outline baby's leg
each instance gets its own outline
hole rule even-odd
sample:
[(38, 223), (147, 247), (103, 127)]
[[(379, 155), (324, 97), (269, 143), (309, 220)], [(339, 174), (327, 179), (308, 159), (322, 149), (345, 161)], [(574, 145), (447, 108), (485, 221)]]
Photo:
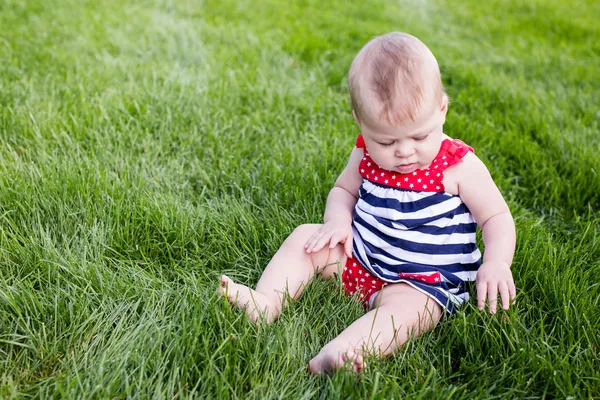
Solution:
[(301, 225), (288, 237), (266, 267), (254, 291), (243, 285), (235, 283), (225, 275), (221, 276), (220, 294), (225, 295), (231, 303), (243, 309), (252, 321), (257, 321), (262, 315), (268, 323), (276, 319), (284, 305), (286, 291), (293, 298), (298, 298), (301, 294), (303, 289), (316, 273), (321, 273), (325, 276), (331, 276), (337, 269), (339, 263), (345, 263), (343, 245), (339, 244), (331, 250), (327, 245), (321, 251), (310, 254), (306, 253), (304, 246), (309, 238), (322, 226), (314, 223), (314, 225)]
[(432, 329), (442, 316), (443, 311), (439, 304), (426, 295), (406, 284), (400, 283), (386, 286), (375, 300), (374, 308), (352, 324), (333, 340), (323, 347), (319, 354), (309, 362), (309, 369), (314, 374), (326, 372), (343, 367), (346, 363), (350, 362), (353, 369), (358, 372), (363, 368), (362, 361), (363, 352), (380, 356), (391, 354), (394, 350), (406, 342), (410, 336), (417, 336)]

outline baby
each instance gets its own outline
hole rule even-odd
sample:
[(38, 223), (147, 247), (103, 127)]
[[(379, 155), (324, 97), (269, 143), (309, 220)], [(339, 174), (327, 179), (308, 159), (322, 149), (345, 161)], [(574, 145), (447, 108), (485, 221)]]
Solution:
[[(353, 116), (361, 131), (347, 163), (328, 196), (323, 224), (303, 225), (294, 230), (268, 264), (254, 291), (222, 275), (220, 291), (230, 302), (243, 309), (252, 321), (273, 322), (285, 306), (286, 295), (297, 299), (309, 281), (317, 274), (327, 278), (339, 272), (346, 293), (356, 295), (370, 311), (354, 322), (324, 347), (308, 364), (310, 371), (315, 374), (346, 366), (358, 372), (364, 367), (363, 354), (380, 356), (390, 354), (411, 337), (431, 330), (445, 313), (453, 314), (460, 305), (469, 299), (466, 283), (475, 279), (479, 310), (483, 309), (487, 298), (490, 313), (495, 313), (499, 294), (504, 309), (508, 309), (515, 296), (515, 287), (510, 267), (515, 249), (515, 226), (508, 207), (485, 166), (468, 145), (443, 133), (449, 100), (444, 91), (436, 58), (422, 42), (409, 34), (394, 32), (373, 39), (362, 48), (353, 61), (348, 74)], [(476, 226), (482, 229), (485, 252), (483, 259), (476, 245)]]

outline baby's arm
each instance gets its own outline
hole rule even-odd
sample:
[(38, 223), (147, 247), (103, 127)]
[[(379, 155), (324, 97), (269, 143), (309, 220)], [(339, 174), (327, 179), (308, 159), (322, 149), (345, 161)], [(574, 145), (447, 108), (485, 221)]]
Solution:
[(354, 206), (356, 204), (359, 188), (362, 182), (362, 178), (358, 172), (358, 167), (364, 153), (363, 149), (354, 148), (351, 154), (348, 162), (345, 168), (337, 179), (327, 198), (326, 207), (324, 217), (324, 224), (307, 242), (305, 246), (307, 253), (316, 252), (324, 247), (328, 242), (330, 248), (334, 248), (338, 243), (343, 243), (346, 255), (351, 258), (352, 250), (352, 230), (351, 226)]
[(464, 158), (457, 171), (458, 192), (461, 199), (469, 209), (483, 233), (484, 248), (483, 262), (477, 273), (477, 286), (478, 308), (483, 310), (487, 294), (491, 314), (496, 312), (497, 297), (500, 293), (503, 308), (508, 310), (510, 303), (515, 300), (516, 292), (513, 278), (510, 268), (513, 258), (515, 247), (516, 235), (514, 222), (507, 204), (482, 161), (472, 153), (468, 153)]

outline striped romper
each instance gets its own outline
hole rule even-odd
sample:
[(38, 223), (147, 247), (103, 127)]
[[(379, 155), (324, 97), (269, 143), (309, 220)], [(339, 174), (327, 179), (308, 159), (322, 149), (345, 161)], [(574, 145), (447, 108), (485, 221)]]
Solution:
[(462, 161), (462, 157), (474, 150), (459, 140), (444, 140), (436, 157), (429, 167), (406, 174), (381, 169), (369, 156), (363, 138), (359, 136), (356, 143), (357, 148), (364, 148), (364, 156), (359, 165), (359, 171), (363, 179), (353, 217), (353, 256), (347, 260), (342, 276), (345, 292), (351, 295), (357, 292), (366, 307), (371, 307), (376, 294), (387, 284), (402, 282), (406, 283), (434, 299), (449, 313), (453, 314), (458, 306), (469, 299), (466, 282), (475, 280), (476, 272), (481, 263), (481, 254), (476, 243), (476, 223), (470, 212), (458, 195), (446, 193), (443, 184), (444, 170)]

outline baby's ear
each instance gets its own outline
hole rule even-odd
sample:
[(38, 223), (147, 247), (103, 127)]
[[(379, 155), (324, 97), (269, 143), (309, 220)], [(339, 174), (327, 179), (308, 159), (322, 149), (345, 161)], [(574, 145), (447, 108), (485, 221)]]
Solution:
[(442, 125), (445, 123), (448, 110), (449, 101), (449, 97), (444, 93), (443, 97), (440, 111), (442, 119), (441, 123)]
[(354, 109), (352, 109), (352, 114), (355, 121), (360, 128), (360, 123), (358, 118)]
[(447, 113), (448, 109), (449, 101), (449, 97), (444, 92), (442, 101), (441, 110), (442, 112)]

